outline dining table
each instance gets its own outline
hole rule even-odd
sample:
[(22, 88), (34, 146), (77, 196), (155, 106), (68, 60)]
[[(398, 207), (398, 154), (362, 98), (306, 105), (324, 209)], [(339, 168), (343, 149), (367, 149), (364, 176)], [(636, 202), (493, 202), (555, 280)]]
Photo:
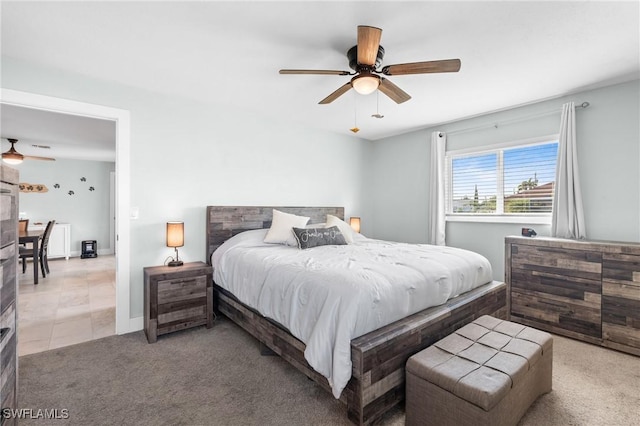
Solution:
[[(44, 230), (32, 231), (27, 230), (25, 231), (19, 231), (19, 245), (26, 245), (30, 243), (33, 257), (34, 280), (34, 284), (38, 284), (39, 272), (38, 273), (39, 259), (39, 253), (40, 241), (44, 234)], [(30, 247), (26, 247), (27, 249)]]

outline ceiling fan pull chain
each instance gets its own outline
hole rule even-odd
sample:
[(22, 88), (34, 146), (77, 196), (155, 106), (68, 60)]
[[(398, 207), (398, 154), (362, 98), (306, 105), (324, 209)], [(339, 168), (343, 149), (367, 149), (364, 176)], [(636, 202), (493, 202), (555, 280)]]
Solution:
[(384, 117), (384, 115), (381, 115), (379, 112), (379, 90), (377, 90), (376, 97), (376, 114), (372, 114), (372, 117), (380, 119)]
[(355, 91), (354, 92), (354, 127), (349, 130), (353, 132), (353, 133), (357, 133), (360, 129), (357, 126), (357, 97)]

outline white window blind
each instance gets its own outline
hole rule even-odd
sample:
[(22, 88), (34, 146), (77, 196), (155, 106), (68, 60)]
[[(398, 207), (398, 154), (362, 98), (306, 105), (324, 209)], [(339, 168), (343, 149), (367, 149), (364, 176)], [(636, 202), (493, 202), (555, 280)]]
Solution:
[(503, 145), (499, 148), (470, 151), (455, 151), (447, 153), (447, 214), (452, 215), (551, 215), (558, 143), (554, 140), (547, 139), (543, 141)]

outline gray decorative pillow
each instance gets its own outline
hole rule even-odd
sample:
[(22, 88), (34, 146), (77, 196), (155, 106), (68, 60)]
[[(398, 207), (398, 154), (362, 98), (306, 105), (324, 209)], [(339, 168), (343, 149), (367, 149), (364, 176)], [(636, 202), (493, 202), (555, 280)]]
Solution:
[(298, 247), (301, 249), (305, 249), (325, 245), (346, 245), (347, 243), (343, 235), (337, 226), (333, 226), (326, 228), (299, 228), (293, 227), (293, 232), (298, 243)]

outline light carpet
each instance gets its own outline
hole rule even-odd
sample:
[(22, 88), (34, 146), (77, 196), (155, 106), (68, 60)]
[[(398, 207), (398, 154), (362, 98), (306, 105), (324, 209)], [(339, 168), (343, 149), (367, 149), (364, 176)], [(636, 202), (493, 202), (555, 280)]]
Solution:
[[(68, 410), (68, 420), (20, 420), (21, 425), (71, 424), (82, 425), (348, 425), (346, 411), (333, 397), (277, 356), (260, 356), (257, 341), (230, 321), (223, 318), (216, 321), (212, 330), (202, 327), (161, 336), (156, 344), (148, 344), (143, 332), (105, 338), (19, 358), (19, 408)], [(539, 398), (521, 420), (520, 425), (640, 425), (640, 358), (554, 335), (553, 391)], [(400, 407), (388, 413), (381, 425), (404, 425), (404, 409)]]

